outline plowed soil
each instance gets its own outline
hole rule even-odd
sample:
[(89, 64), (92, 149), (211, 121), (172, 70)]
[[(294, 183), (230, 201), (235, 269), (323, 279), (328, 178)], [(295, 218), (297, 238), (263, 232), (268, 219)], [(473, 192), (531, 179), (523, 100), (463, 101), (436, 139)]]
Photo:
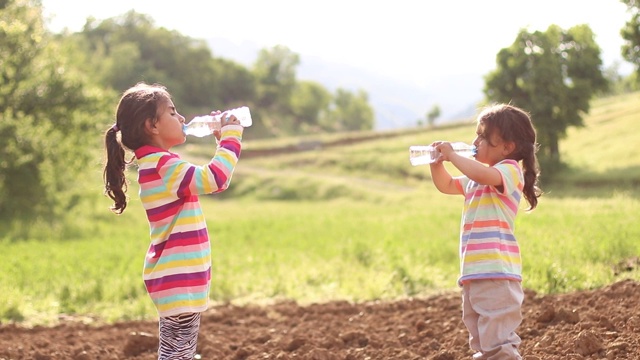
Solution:
[[(268, 306), (242, 306), (224, 305), (213, 307), (203, 315), (198, 350), (200, 359), (297, 359), (320, 360), (393, 359), (432, 359), (437, 360), (470, 359), (472, 354), (468, 347), (468, 336), (461, 319), (460, 293), (452, 293), (425, 298), (408, 299), (391, 302), (372, 302), (362, 303), (334, 302), (301, 306), (291, 301)], [(640, 283), (628, 279), (597, 290), (546, 296), (527, 291), (523, 308), (524, 320), (518, 332), (522, 339), (521, 352), (525, 360), (584, 359), (640, 359)], [(0, 325), (0, 359), (68, 359), (79, 360), (102, 359), (156, 359), (157, 335), (157, 321), (127, 322), (100, 326), (67, 320), (53, 327), (24, 328), (16, 324)]]

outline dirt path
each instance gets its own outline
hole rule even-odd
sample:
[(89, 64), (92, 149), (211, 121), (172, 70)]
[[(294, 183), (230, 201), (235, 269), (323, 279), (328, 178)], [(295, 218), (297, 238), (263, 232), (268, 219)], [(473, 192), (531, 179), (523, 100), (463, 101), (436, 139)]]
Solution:
[[(466, 332), (460, 318), (460, 301), (458, 292), (421, 299), (357, 304), (337, 302), (304, 306), (291, 302), (262, 307), (224, 305), (211, 308), (203, 317), (198, 349), (201, 359), (246, 360), (268, 359), (287, 360), (291, 359), (320, 360), (432, 359), (437, 360), (470, 359)], [(526, 318), (518, 331), (523, 341), (521, 348), (525, 360), (640, 359), (640, 283), (628, 280), (597, 290), (542, 297), (527, 291), (523, 312)], [(36, 360), (59, 359), (87, 360), (94, 359), (156, 359), (157, 322), (127, 322), (104, 326), (89, 325), (67, 321), (55, 327), (26, 329), (15, 325), (0, 325), (0, 359), (32, 359)]]

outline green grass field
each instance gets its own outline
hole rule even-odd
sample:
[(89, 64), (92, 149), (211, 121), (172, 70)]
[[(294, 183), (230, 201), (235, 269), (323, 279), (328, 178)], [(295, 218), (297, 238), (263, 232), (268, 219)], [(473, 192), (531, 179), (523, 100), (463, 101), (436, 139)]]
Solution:
[[(455, 291), (458, 272), (458, 229), (463, 198), (439, 194), (430, 183), (428, 166), (412, 167), (408, 160), (408, 146), (428, 143), (440, 139), (471, 142), (476, 128), (471, 119), (463, 124), (444, 128), (397, 131), (379, 139), (269, 157), (248, 157), (241, 160), (229, 190), (222, 194), (201, 197), (212, 240), (213, 266), (212, 299), (217, 302), (264, 303), (289, 298), (305, 304), (336, 299), (359, 301), (429, 295), (441, 291)], [(640, 229), (636, 214), (640, 213), (640, 150), (635, 146), (640, 137), (634, 126), (640, 123), (640, 93), (595, 100), (585, 127), (570, 130), (560, 146), (563, 159), (570, 166), (542, 188), (546, 192), (535, 211), (518, 215), (516, 230), (524, 260), (524, 286), (542, 293), (563, 292), (598, 287), (622, 278), (640, 279), (639, 270), (617, 272), (619, 263), (640, 256)], [(85, 179), (78, 181), (86, 190), (89, 201), (55, 225), (35, 225), (27, 229), (10, 228), (0, 240), (3, 251), (0, 267), (0, 290), (5, 300), (0, 303), (0, 320), (34, 324), (53, 324), (61, 313), (110, 321), (155, 317), (155, 311), (144, 290), (141, 278), (142, 261), (148, 244), (148, 228), (136, 193), (135, 174), (131, 172), (130, 205), (122, 216), (110, 214), (108, 198), (102, 197), (101, 170), (97, 160)], [(193, 161), (203, 162), (212, 150), (205, 145), (188, 144), (175, 150)], [(315, 139), (280, 139), (271, 146), (295, 145), (300, 142), (328, 143), (340, 138), (335, 136)], [(246, 141), (245, 150), (269, 149), (269, 141)], [(15, 240), (15, 233), (29, 233), (28, 240)], [(349, 134), (353, 140), (370, 134)]]

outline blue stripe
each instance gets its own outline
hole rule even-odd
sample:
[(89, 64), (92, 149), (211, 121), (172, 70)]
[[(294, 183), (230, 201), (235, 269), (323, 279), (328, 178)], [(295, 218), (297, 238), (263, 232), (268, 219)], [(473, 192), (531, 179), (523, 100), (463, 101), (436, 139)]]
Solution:
[(164, 297), (155, 299), (154, 302), (160, 305), (168, 304), (181, 301), (200, 300), (204, 299), (208, 296), (206, 291), (204, 292), (184, 294), (178, 294), (171, 296)]
[(200, 251), (195, 251), (176, 254), (170, 255), (164, 255), (157, 260), (156, 265), (164, 264), (169, 263), (175, 261), (187, 260), (203, 258), (210, 255), (211, 251), (205, 248)]
[(152, 188), (148, 188), (144, 190), (143, 189), (140, 193), (141, 196), (145, 196), (154, 195), (160, 193), (165, 192), (166, 188), (166, 187), (163, 182), (163, 185), (161, 186), (155, 186)]

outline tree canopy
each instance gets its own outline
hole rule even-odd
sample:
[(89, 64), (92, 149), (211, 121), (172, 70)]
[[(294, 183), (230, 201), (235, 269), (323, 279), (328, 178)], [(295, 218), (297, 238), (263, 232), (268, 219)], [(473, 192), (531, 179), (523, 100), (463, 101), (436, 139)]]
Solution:
[[(123, 15), (99, 22), (94, 19), (88, 19), (82, 31), (72, 35), (85, 53), (94, 54), (87, 71), (96, 73), (104, 86), (120, 92), (139, 81), (164, 84), (169, 89), (178, 108), (187, 118), (216, 109), (223, 110), (243, 105), (250, 106), (255, 123), (248, 137), (264, 137), (301, 134), (312, 131), (337, 131), (338, 126), (317, 127), (320, 117), (326, 114), (329, 105), (337, 99), (318, 83), (313, 86), (313, 93), (320, 97), (309, 96), (304, 91), (310, 90), (307, 82), (297, 80), (296, 71), (301, 57), (285, 46), (280, 45), (260, 50), (254, 64), (249, 68), (228, 59), (216, 57), (209, 44), (154, 25), (150, 17), (132, 10)], [(367, 120), (362, 127), (372, 129), (374, 122)]]
[(73, 67), (68, 48), (54, 42), (44, 28), (40, 9), (35, 2), (25, 0), (5, 1), (0, 8), (0, 118), (0, 218), (23, 217), (50, 219), (71, 207), (78, 201), (79, 192), (74, 186), (74, 178), (83, 172), (90, 155), (85, 149), (96, 144), (94, 137), (97, 125), (105, 121), (99, 117), (104, 113), (104, 99), (109, 97), (103, 90), (92, 85), (87, 76)]
[(499, 51), (497, 55), (497, 68), (486, 76), (484, 92), (489, 101), (509, 103), (529, 111), (538, 132), (538, 139), (542, 156), (554, 162), (560, 162), (559, 140), (565, 136), (567, 128), (571, 126), (583, 126), (583, 115), (589, 112), (589, 102), (596, 91), (605, 89), (607, 84), (601, 69), (600, 49), (594, 40), (594, 35), (588, 25), (580, 25), (564, 30), (553, 24), (545, 32), (521, 30), (512, 45)]

